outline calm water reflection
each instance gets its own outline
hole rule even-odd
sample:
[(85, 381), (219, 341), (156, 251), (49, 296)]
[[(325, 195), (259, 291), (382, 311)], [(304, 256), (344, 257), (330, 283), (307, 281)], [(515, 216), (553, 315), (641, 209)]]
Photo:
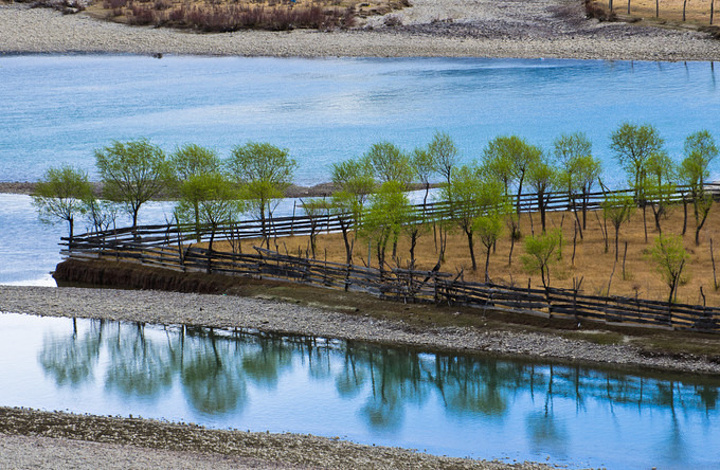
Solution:
[(473, 457), (544, 460), (576, 466), (589, 465), (616, 468), (710, 468), (720, 465), (718, 382), (639, 376), (575, 366), (538, 364), (487, 357), (452, 356), (307, 337), (284, 337), (235, 331), (126, 324), (98, 321), (40, 318), (3, 313), (0, 317), (0, 404), (103, 414), (135, 415), (198, 423), (214, 427), (296, 432), (343, 437), (360, 442), (416, 448), (434, 453)]

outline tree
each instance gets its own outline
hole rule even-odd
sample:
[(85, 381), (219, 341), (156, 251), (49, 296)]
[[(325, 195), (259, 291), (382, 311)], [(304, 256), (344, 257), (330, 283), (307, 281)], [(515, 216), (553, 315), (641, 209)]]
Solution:
[(516, 206), (516, 213), (520, 214), (521, 197), (526, 174), (531, 164), (540, 159), (542, 152), (540, 148), (529, 144), (523, 139), (517, 136), (499, 136), (489, 142), (484, 151), (484, 162), (487, 169), (496, 174), (508, 187), (511, 182), (516, 184), (517, 189)]
[(427, 150), (420, 148), (416, 148), (412, 153), (410, 162), (418, 178), (425, 188), (425, 192), (423, 200), (423, 209), (427, 205), (427, 201), (431, 184), (432, 177), (437, 171), (437, 163), (434, 158), (434, 155)]
[(313, 198), (309, 199), (301, 200), (302, 208), (309, 220), (310, 226), (310, 249), (313, 260), (316, 258), (316, 252), (318, 229), (319, 224), (322, 218), (327, 215), (331, 205), (331, 202), (323, 198)]
[(605, 199), (601, 204), (604, 217), (610, 220), (615, 230), (615, 261), (618, 261), (619, 251), (619, 229), (622, 224), (629, 219), (636, 207), (634, 197), (621, 194), (611, 194), (607, 195)]
[(350, 228), (354, 227), (353, 231), (356, 236), (361, 223), (364, 205), (368, 197), (374, 190), (376, 185), (372, 168), (367, 160), (358, 158), (332, 164), (332, 182), (337, 191), (333, 193), (330, 211), (338, 218), (346, 251), (346, 264), (351, 265), (355, 239), (350, 240)]
[(653, 212), (656, 229), (661, 235), (662, 231), (660, 220), (666, 216), (676, 190), (676, 185), (672, 182), (675, 180), (676, 170), (675, 165), (671, 158), (664, 152), (658, 152), (652, 154), (649, 158), (647, 164), (648, 177), (646, 179), (644, 192), (647, 194), (649, 203)]
[(487, 193), (482, 197), (490, 201), (498, 201), (497, 203), (486, 205), (486, 209), (475, 221), (475, 230), (481, 242), (485, 249), (485, 283), (490, 282), (489, 271), (490, 254), (492, 249), (502, 234), (505, 216), (512, 211), (508, 206), (505, 196), (502, 191), (502, 185), (498, 182), (485, 184)]
[(46, 171), (42, 179), (36, 186), (33, 196), (33, 204), (37, 209), (40, 222), (52, 224), (58, 221), (64, 221), (68, 222), (69, 240), (68, 248), (72, 250), (75, 218), (87, 212), (86, 202), (93, 197), (92, 193), (93, 189), (86, 172), (68, 165), (57, 168), (51, 168)]
[(544, 156), (540, 156), (537, 160), (532, 161), (528, 168), (527, 173), (528, 183), (537, 195), (537, 203), (541, 218), (542, 233), (546, 231), (546, 209), (548, 193), (553, 190), (557, 183), (557, 171), (549, 164)]
[(598, 181), (602, 171), (602, 163), (592, 155), (579, 157), (575, 162), (575, 169), (577, 177), (577, 181), (580, 188), (582, 199), (582, 211), (583, 215), (582, 228), (586, 230), (587, 208), (589, 201), (590, 193), (595, 182)]
[(679, 173), (680, 180), (689, 187), (693, 203), (694, 218), (696, 222), (695, 243), (699, 246), (699, 234), (706, 220), (713, 202), (712, 196), (704, 191), (705, 179), (709, 177), (709, 166), (717, 158), (719, 151), (712, 136), (706, 129), (695, 133), (686, 138), (684, 149), (685, 157), (680, 164)]
[(682, 279), (682, 272), (689, 258), (689, 256), (684, 247), (682, 236), (665, 236), (661, 235), (656, 238), (654, 246), (649, 254), (655, 263), (658, 272), (669, 287), (669, 292), (668, 303), (672, 303), (676, 299), (678, 286)]
[(283, 197), (285, 189), (292, 183), (294, 171), (297, 167), (296, 161), (290, 157), (288, 149), (281, 149), (269, 143), (248, 142), (233, 149), (227, 165), (228, 170), (237, 183), (242, 184), (242, 197), (247, 200), (249, 209), (261, 222), (261, 231), (269, 249), (270, 243), (267, 227), (268, 218), (272, 217), (272, 208), (271, 204), (274, 199)]
[(451, 137), (446, 133), (438, 131), (434, 135), (432, 140), (428, 145), (427, 151), (436, 166), (436, 171), (443, 176), (449, 185), (453, 170), (458, 164), (460, 159), (460, 153)]
[(411, 207), (402, 183), (394, 181), (388, 181), (383, 184), (378, 191), (370, 197), (370, 203), (367, 212), (362, 221), (362, 234), (375, 241), (379, 267), (382, 271), (386, 265), (385, 258), (387, 245), (390, 241), (395, 245), (402, 227), (408, 219)]
[(540, 273), (543, 286), (547, 289), (550, 285), (550, 266), (560, 259), (559, 252), (559, 248), (562, 241), (562, 235), (561, 230), (557, 229), (534, 236), (528, 236), (525, 240), (525, 248), (526, 254), (521, 257), (524, 268), (530, 273)]
[(660, 136), (658, 131), (651, 125), (639, 126), (625, 122), (611, 136), (610, 148), (615, 154), (616, 159), (628, 174), (629, 182), (634, 191), (634, 197), (637, 204), (642, 208), (646, 243), (648, 239), (646, 219), (647, 196), (646, 192), (647, 186), (646, 180), (648, 171), (647, 164), (649, 159), (652, 155), (663, 151), (664, 140)]
[[(170, 163), (173, 174), (173, 185), (178, 194), (182, 193), (182, 186), (195, 176), (217, 174), (221, 173), (221, 161), (216, 151), (193, 144), (187, 144), (182, 147), (179, 147), (169, 158)], [(200, 238), (200, 208), (197, 204), (193, 207), (195, 228), (198, 239)]]
[[(222, 225), (232, 223), (242, 210), (242, 205), (239, 199), (239, 191), (227, 176), (219, 172), (194, 174), (183, 183), (180, 189), (180, 199), (175, 210), (175, 213), (179, 223), (190, 223), (194, 224), (198, 221), (210, 230), (210, 238), (207, 251), (212, 252), (216, 232)], [(212, 269), (208, 264), (208, 272)]]
[(414, 178), (414, 172), (409, 156), (399, 148), (393, 144), (387, 141), (378, 143), (372, 145), (370, 150), (362, 157), (372, 169), (379, 182), (383, 183), (391, 181), (396, 181), (401, 183), (407, 188)]
[(222, 163), (220, 158), (215, 150), (193, 144), (187, 144), (179, 148), (171, 154), (169, 158), (172, 170), (178, 181), (182, 181), (196, 175), (207, 173), (217, 173), (221, 171)]
[(646, 165), (647, 161), (652, 154), (662, 151), (664, 143), (657, 130), (652, 125), (643, 125), (639, 126), (625, 122), (612, 134), (610, 148), (615, 154), (616, 160), (625, 170), (629, 177), (629, 181), (635, 192), (636, 202), (641, 203), (643, 183), (647, 170)]
[(128, 213), (132, 216), (132, 228), (137, 226), (138, 214), (142, 205), (158, 195), (166, 188), (171, 178), (170, 168), (165, 154), (162, 150), (145, 139), (124, 142), (115, 141), (109, 146), (95, 152), (96, 163), (103, 185), (103, 194), (106, 199), (124, 204)]
[(449, 201), (453, 221), (461, 228), (467, 237), (468, 245), (473, 271), (478, 270), (474, 250), (474, 234), (477, 227), (477, 219), (490, 210), (495, 210), (496, 206), (502, 202), (503, 196), (503, 188), (501, 183), (493, 179), (480, 179), (478, 167), (462, 166), (454, 171), (449, 185), (443, 187), (442, 193), (445, 200)]
[(583, 193), (583, 203), (585, 202), (586, 194), (591, 186), (600, 174), (599, 167), (600, 163), (595, 161), (592, 156), (592, 144), (584, 133), (578, 132), (571, 134), (564, 134), (555, 140), (553, 152), (556, 160), (559, 164), (557, 184), (559, 188), (567, 191), (571, 208), (577, 221), (581, 240), (585, 229), (586, 211), (586, 204), (583, 204), (583, 223), (580, 223), (576, 201), (579, 194)]

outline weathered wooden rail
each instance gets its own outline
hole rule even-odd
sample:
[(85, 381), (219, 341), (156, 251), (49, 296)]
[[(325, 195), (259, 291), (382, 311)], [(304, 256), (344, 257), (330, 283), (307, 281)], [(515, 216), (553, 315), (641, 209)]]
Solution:
[[(432, 271), (371, 268), (299, 257), (255, 247), (254, 253), (239, 253), (211, 251), (198, 245), (196, 227), (188, 225), (153, 225), (86, 234), (73, 238), (72, 247), (68, 247), (69, 239), (63, 238), (63, 244), (69, 248), (62, 252), (73, 259), (111, 259), (188, 272), (209, 272), (237, 276), (249, 276), (265, 279), (277, 279), (351, 291), (366, 292), (383, 298), (406, 302), (425, 302), (466, 305), (481, 308), (518, 312), (548, 317), (626, 325), (715, 332), (720, 331), (720, 308), (662, 302), (617, 296), (606, 297), (587, 295), (577, 290), (552, 288), (536, 289), (464, 281), (461, 275)], [(311, 231), (336, 232), (341, 229), (341, 216), (327, 214), (312, 219), (306, 216), (276, 218), (267, 224), (267, 236), (309, 235)], [(259, 221), (250, 220), (218, 228), (214, 239), (236, 240), (263, 238), (263, 227)], [(435, 203), (427, 206), (416, 206), (416, 210), (427, 210), (437, 220), (449, 216), (447, 204)], [(554, 194), (550, 210), (566, 210), (574, 202), (565, 195)], [(522, 210), (535, 210), (531, 194), (521, 201)], [(593, 195), (592, 204), (586, 201), (589, 209), (597, 209), (602, 199)], [(203, 227), (199, 239), (208, 240), (208, 229)], [(711, 187), (715, 195), (718, 187)]]

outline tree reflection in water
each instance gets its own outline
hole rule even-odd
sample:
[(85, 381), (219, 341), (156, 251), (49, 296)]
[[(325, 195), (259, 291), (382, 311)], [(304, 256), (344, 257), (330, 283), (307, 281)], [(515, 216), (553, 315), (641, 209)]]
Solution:
[(50, 375), (58, 385), (78, 386), (94, 378), (93, 372), (98, 360), (101, 345), (103, 328), (104, 324), (102, 320), (91, 321), (89, 329), (78, 337), (77, 320), (73, 318), (73, 325), (72, 332), (63, 338), (53, 334), (44, 339), (43, 347), (38, 355), (38, 359), (46, 374)]
[[(37, 358), (45, 374), (61, 387), (76, 387), (104, 375), (104, 389), (122, 396), (158, 399), (177, 385), (191, 408), (205, 415), (239, 415), (247, 408), (251, 389), (261, 394), (281, 393), (280, 378), (304, 367), (306, 379), (334, 390), (336, 398), (354, 406), (361, 423), (373, 432), (391, 435), (402, 428), (413, 410), (437, 403), (447, 415), (463, 422), (489, 421), (500, 423), (508, 420), (517, 404), (524, 403), (521, 418), (529, 447), (535, 452), (551, 452), (557, 456), (565, 456), (572, 431), (568, 427), (568, 406), (563, 406), (560, 416), (555, 406), (558, 400), (574, 402), (574, 415), (581, 418), (600, 403), (611, 417), (618, 407), (636, 406), (638, 416), (663, 410), (669, 420), (662, 429), (664, 438), (656, 451), (672, 461), (680, 461), (686, 457), (689, 447), (685, 434), (685, 414), (700, 411), (707, 421), (717, 407), (720, 391), (715, 384), (675, 382), (577, 366), (547, 365), (488, 357), (422, 353), (413, 349), (389, 348), (351, 341), (332, 341), (310, 337), (294, 337), (206, 328), (164, 327), (89, 321), (80, 330), (76, 326), (64, 336), (48, 336)], [(104, 372), (98, 369), (102, 355), (108, 358)], [(300, 392), (312, 398), (314, 392), (311, 388)]]

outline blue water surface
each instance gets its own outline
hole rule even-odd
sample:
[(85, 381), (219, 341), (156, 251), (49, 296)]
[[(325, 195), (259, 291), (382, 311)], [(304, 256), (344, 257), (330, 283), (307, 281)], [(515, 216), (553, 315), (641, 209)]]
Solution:
[(226, 156), (234, 146), (253, 139), (288, 148), (300, 164), (295, 181), (303, 185), (328, 181), (330, 164), (364, 153), (375, 141), (388, 140), (409, 150), (426, 144), (437, 130), (448, 132), (456, 141), (466, 161), (479, 157), (489, 140), (501, 134), (518, 134), (547, 149), (560, 134), (583, 130), (593, 142), (595, 154), (605, 161), (607, 183), (624, 184), (625, 177), (615, 169), (608, 149), (609, 135), (624, 121), (654, 124), (666, 140), (671, 156), (680, 159), (685, 136), (705, 128), (720, 136), (720, 95), (716, 83), (718, 72), (707, 62), (675, 63), (549, 60), (413, 58), (403, 59), (366, 59), (350, 58), (302, 59), (165, 56), (162, 60), (149, 57), (106, 55), (23, 55), (0, 57), (0, 181), (36, 181), (48, 167), (70, 162), (94, 173), (94, 151), (113, 141), (147, 137), (169, 151), (187, 142), (213, 147)]
[(711, 469), (720, 467), (720, 408), (718, 379), (664, 375), (642, 375), (613, 370), (481, 356), (460, 356), (309, 337), (282, 336), (213, 329), (169, 327), (99, 321), (0, 314), (0, 404), (105, 415), (135, 416), (197, 423), (212, 427), (258, 431), (306, 433), (348, 439), (360, 443), (405, 447), (435, 454), (490, 459), (548, 461), (563, 468), (658, 469)]

